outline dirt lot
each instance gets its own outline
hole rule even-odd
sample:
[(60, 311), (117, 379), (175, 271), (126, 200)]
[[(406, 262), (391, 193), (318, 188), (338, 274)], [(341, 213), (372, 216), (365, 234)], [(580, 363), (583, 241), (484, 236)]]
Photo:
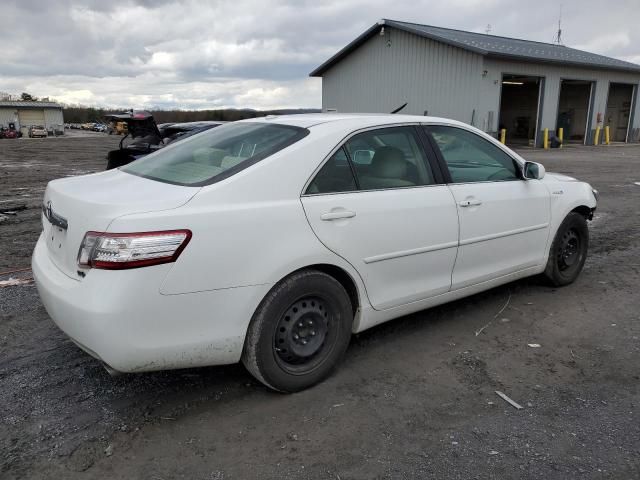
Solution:
[[(332, 378), (313, 389), (294, 395), (279, 395), (267, 391), (238, 366), (109, 377), (102, 367), (63, 336), (50, 321), (32, 285), (0, 287), (0, 478), (215, 479), (286, 478), (368, 479), (373, 478), (470, 478), (640, 479), (640, 185), (640, 145), (522, 152), (530, 159), (542, 161), (549, 170), (572, 174), (592, 183), (602, 194), (593, 226), (591, 255), (579, 280), (568, 288), (552, 289), (535, 278), (513, 283), (458, 302), (402, 318), (354, 337), (344, 365)], [(0, 205), (23, 203), (28, 207), (0, 223), (0, 272), (28, 266), (30, 254), (39, 232), (39, 202), (47, 180), (103, 169), (105, 152), (115, 146), (117, 138), (97, 135), (39, 140), (0, 141)], [(504, 392), (525, 407), (518, 411), (496, 396), (495, 389)], [(29, 277), (29, 272), (0, 276), (0, 282), (11, 277)]]

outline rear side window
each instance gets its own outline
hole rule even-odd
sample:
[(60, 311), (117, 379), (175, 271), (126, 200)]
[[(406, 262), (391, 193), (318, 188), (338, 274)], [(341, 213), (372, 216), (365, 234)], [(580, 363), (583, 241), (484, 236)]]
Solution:
[(367, 131), (354, 136), (346, 142), (345, 147), (352, 159), (359, 185), (361, 190), (385, 189), (417, 186), (433, 184), (434, 180), (428, 163), (420, 146), (414, 127), (392, 127)]
[(210, 184), (228, 177), (249, 166), (289, 146), (309, 134), (307, 129), (287, 125), (243, 122), (244, 123), (230, 123), (183, 140), (121, 168), (124, 172), (167, 183), (188, 186), (200, 186)]
[(370, 130), (353, 136), (326, 162), (308, 187), (306, 194), (334, 193), (361, 190), (377, 190), (420, 186), (434, 184), (434, 178), (429, 164), (420, 145), (415, 127), (392, 127)]
[(453, 183), (462, 183), (519, 180), (518, 169), (516, 161), (499, 148), (478, 135), (460, 128), (445, 126), (428, 126), (427, 130), (435, 141), (449, 170)]
[(308, 194), (346, 192), (357, 190), (355, 179), (350, 165), (344, 149), (340, 148), (324, 165), (310, 184), (306, 192)]

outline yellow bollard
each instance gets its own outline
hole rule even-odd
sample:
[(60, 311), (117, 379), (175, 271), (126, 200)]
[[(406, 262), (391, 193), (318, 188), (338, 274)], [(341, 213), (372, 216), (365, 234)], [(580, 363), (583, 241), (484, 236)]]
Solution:
[(500, 132), (500, 141), (502, 144), (506, 144), (506, 129), (501, 129)]
[(563, 146), (563, 140), (564, 130), (561, 126), (559, 129), (558, 127), (558, 138), (560, 142), (560, 148), (564, 147)]
[(611, 144), (610, 143), (610, 128), (609, 126), (605, 126), (604, 129), (604, 143), (607, 145)]
[(599, 145), (600, 133), (601, 127), (599, 126), (596, 127), (594, 142), (594, 145)]
[(549, 129), (547, 128), (544, 129), (543, 142), (543, 147), (544, 149), (548, 149), (549, 147)]

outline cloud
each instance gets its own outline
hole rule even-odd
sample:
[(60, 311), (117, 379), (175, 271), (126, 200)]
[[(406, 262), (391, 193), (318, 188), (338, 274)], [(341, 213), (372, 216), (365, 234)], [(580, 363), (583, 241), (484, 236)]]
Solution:
[(605, 54), (618, 51), (631, 44), (631, 39), (629, 33), (625, 31), (620, 32), (615, 32), (598, 35), (591, 39), (586, 43), (575, 46), (575, 48), (592, 52)]
[[(159, 0), (141, 0), (66, 2), (34, 2), (26, 0), (4, 0), (2, 10), (3, 24), (21, 27), (0, 29), (0, 44), (5, 45), (0, 68), (0, 91), (30, 92), (38, 96), (49, 96), (65, 102), (104, 106), (191, 108), (242, 107), (263, 108), (300, 106), (311, 107), (321, 105), (321, 80), (307, 78), (308, 73), (382, 17), (483, 32), (489, 23), (493, 34), (551, 42), (557, 29), (558, 3), (554, 0), (545, 0), (516, 6), (507, 0), (450, 0), (444, 3), (425, 0), (401, 0), (391, 3), (386, 0), (235, 0), (231, 1)], [(565, 44), (626, 59), (640, 59), (640, 34), (636, 27), (638, 17), (634, 0), (619, 0), (615, 9), (602, 9), (599, 0), (564, 0), (563, 37)]]

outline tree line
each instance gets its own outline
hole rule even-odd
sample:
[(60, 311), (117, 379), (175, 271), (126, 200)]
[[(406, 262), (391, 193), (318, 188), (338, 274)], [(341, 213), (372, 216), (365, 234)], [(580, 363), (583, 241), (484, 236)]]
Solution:
[[(236, 109), (192, 110), (169, 110), (155, 109), (149, 111), (157, 123), (177, 123), (199, 121), (233, 121), (270, 115), (320, 112), (320, 109), (284, 109), (270, 110)], [(122, 113), (130, 110), (125, 108), (119, 109), (109, 109), (89, 107), (78, 105), (63, 105), (63, 114), (65, 123), (100, 123), (104, 121), (104, 115)], [(49, 101), (48, 97), (39, 98), (27, 92), (23, 92), (19, 95), (13, 95), (0, 91), (0, 100), (17, 101)]]
[[(284, 114), (307, 113), (319, 112), (319, 109), (290, 109), (268, 110), (238, 109), (218, 109), (214, 110), (150, 110), (149, 113), (151, 113), (157, 123), (176, 123), (198, 121), (233, 121), (270, 115)], [(107, 109), (88, 107), (63, 106), (64, 121), (67, 123), (76, 123), (99, 122), (104, 121), (105, 115), (117, 113), (122, 113), (128, 111), (127, 109)]]

